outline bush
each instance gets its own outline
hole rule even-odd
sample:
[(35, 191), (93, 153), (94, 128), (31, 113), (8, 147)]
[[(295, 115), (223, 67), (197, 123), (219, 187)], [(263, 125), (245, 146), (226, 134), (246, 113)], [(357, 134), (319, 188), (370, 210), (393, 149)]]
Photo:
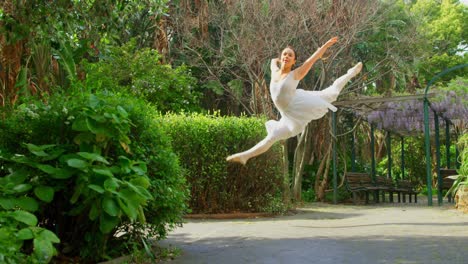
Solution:
[(140, 97), (153, 104), (159, 111), (164, 112), (170, 111), (175, 112), (200, 110), (198, 103), (200, 93), (196, 91), (196, 80), (186, 66), (181, 66), (173, 68), (169, 65), (160, 63), (160, 56), (156, 50), (146, 48), (142, 49), (135, 49), (134, 40), (121, 47), (109, 48), (98, 63), (84, 63), (85, 67), (87, 87), (92, 87), (98, 90), (103, 90), (111, 88), (115, 91), (125, 91), (130, 93), (134, 96)]
[[(169, 138), (163, 134), (152, 120), (156, 114), (142, 102), (125, 95), (119, 96), (107, 94), (103, 95), (77, 95), (69, 97), (53, 96), (47, 104), (36, 102), (21, 106), (0, 122), (0, 223), (9, 223), (0, 227), (0, 258), (8, 263), (27, 258), (29, 262), (49, 262), (56, 252), (52, 244), (61, 242), (58, 247), (61, 256), (81, 256), (83, 262), (101, 260), (108, 256), (121, 255), (128, 247), (141, 246), (149, 235), (164, 237), (168, 229), (180, 223), (186, 208), (187, 190), (175, 155), (170, 148)], [(14, 247), (1, 243), (14, 241)]]
[(243, 151), (253, 146), (266, 135), (264, 124), (265, 119), (241, 117), (220, 117), (219, 114), (209, 115), (194, 114), (188, 115), (171, 115), (162, 116), (160, 121), (166, 132), (172, 137), (173, 149), (179, 156), (181, 164), (187, 171), (187, 177), (191, 190), (190, 210), (194, 213), (217, 213), (239, 211), (247, 212), (270, 211), (281, 211), (278, 205), (278, 197), (281, 197), (282, 177), (282, 154), (280, 145), (276, 144), (267, 152), (248, 161), (246, 167), (236, 163), (229, 163), (225, 160), (228, 155)]

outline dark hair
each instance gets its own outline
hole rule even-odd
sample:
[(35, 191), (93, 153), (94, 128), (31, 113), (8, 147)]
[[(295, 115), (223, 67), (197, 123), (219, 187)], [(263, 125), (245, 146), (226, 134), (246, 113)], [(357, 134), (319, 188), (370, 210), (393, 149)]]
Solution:
[(280, 56), (277, 58), (281, 58), (282, 52), (284, 49), (288, 48), (292, 50), (294, 54), (294, 59), (298, 60), (297, 59), (297, 55), (296, 50), (290, 45), (288, 45), (280, 51)]

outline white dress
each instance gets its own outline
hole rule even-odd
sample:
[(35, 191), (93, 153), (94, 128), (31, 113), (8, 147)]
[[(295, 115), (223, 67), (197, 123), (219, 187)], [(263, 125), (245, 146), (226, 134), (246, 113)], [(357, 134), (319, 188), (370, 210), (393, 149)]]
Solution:
[(335, 100), (340, 92), (332, 86), (322, 91), (306, 91), (302, 89), (296, 89), (300, 80), (294, 80), (294, 71), (291, 71), (284, 79), (276, 82), (271, 79), (270, 86), (270, 92), (274, 103), (281, 115), (280, 121), (270, 120), (266, 123), (267, 132), (279, 140), (288, 138), (296, 135), (302, 132), (310, 121), (321, 118), (327, 113), (329, 109), (337, 112), (337, 108), (330, 103)]
[(318, 119), (322, 117), (330, 110), (337, 111), (337, 108), (330, 103), (335, 102), (339, 94), (349, 80), (360, 72), (363, 64), (359, 63), (352, 68), (344, 75), (339, 78), (329, 87), (321, 91), (306, 91), (302, 89), (296, 89), (300, 80), (294, 80), (294, 71), (292, 71), (283, 79), (276, 82), (272, 79), (270, 83), (270, 91), (273, 102), (281, 114), (281, 118), (279, 121), (273, 120), (266, 121), (267, 136), (255, 146), (246, 151), (229, 156), (226, 160), (238, 162), (245, 164), (251, 158), (261, 154), (268, 150), (276, 141), (286, 139), (300, 134), (305, 128), (310, 121)]

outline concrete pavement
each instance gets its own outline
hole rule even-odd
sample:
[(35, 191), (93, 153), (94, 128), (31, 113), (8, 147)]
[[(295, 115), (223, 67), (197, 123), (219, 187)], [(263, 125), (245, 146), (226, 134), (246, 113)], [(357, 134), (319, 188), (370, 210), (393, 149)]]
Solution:
[(468, 263), (468, 214), (464, 214), (454, 209), (452, 204), (429, 207), (424, 202), (416, 204), (385, 204), (358, 206), (350, 205), (336, 205), (313, 203), (297, 210), (296, 214), (276, 217), (252, 219), (222, 220), (189, 220), (184, 226), (173, 231), (166, 240), (159, 242), (162, 247), (175, 247), (181, 249), (181, 255), (172, 260), (168, 260), (162, 263), (179, 264), (203, 264), (278, 263), (357, 264), (374, 263), (385, 264), (390, 263), (413, 264), (421, 263), (460, 264)]

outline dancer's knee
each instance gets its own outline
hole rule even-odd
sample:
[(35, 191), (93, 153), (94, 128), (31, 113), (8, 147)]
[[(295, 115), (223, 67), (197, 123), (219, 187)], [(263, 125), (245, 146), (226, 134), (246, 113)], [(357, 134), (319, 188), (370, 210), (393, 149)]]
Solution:
[(280, 140), (277, 136), (270, 134), (264, 139), (265, 143), (265, 144), (272, 145), (277, 141)]

